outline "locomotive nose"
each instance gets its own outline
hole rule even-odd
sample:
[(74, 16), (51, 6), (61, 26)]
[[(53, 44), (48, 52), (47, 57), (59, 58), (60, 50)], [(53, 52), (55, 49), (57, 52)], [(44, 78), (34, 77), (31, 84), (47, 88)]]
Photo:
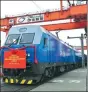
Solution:
[[(25, 81), (29, 83), (27, 84), (31, 84), (33, 79), (33, 77), (35, 82), (34, 71), (33, 66), (37, 64), (38, 64), (38, 62), (36, 56), (36, 50), (35, 46), (29, 46), (27, 47), (17, 48), (17, 47), (11, 50), (5, 51), (4, 54), (4, 60), (3, 69), (4, 77), (5, 81), (4, 79), (5, 83), (17, 83), (15, 82), (17, 81), (13, 79), (17, 79), (19, 83), (24, 84), (25, 82), (24, 83), (22, 82), (24, 79), (25, 77)], [(28, 80), (26, 76), (30, 76), (30, 80)], [(36, 77), (38, 77), (37, 75)], [(7, 81), (8, 78), (8, 82)]]

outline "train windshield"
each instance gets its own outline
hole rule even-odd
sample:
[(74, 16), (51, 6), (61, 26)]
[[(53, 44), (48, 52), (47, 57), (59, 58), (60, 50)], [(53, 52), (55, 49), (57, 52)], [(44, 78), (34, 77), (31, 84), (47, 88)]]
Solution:
[(13, 44), (17, 44), (20, 36), (20, 34), (10, 34), (7, 38), (6, 43), (4, 44), (8, 45)]
[(22, 44), (32, 44), (33, 42), (35, 33), (26, 33), (22, 34), (22, 36), (20, 42)]

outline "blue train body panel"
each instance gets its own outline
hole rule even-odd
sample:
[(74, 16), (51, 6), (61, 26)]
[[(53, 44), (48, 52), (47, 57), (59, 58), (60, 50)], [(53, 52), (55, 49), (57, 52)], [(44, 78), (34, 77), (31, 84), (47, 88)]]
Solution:
[[(13, 44), (9, 47), (12, 48), (20, 48), (24, 46), (28, 46), (33, 45), (36, 47), (36, 55), (38, 62), (43, 63), (41, 62), (48, 63), (53, 63), (58, 62), (65, 63), (69, 64), (67, 63), (72, 63), (81, 62), (82, 58), (81, 53), (77, 51), (70, 46), (66, 44), (66, 43), (59, 39), (55, 37), (55, 36), (48, 32), (46, 30), (39, 26), (32, 26), (26, 25), (28, 26), (24, 26), (12, 27), (9, 32), (6, 40), (5, 45), (5, 46), (9, 46), (9, 44), (6, 44), (6, 43), (8, 40), (10, 35), (15, 34), (17, 35), (18, 34), (20, 39), (19, 39), (17, 44)], [(32, 48), (26, 48), (27, 59), (26, 57), (27, 62), (29, 62), (33, 63), (34, 61), (34, 49)], [(32, 43), (30, 44), (26, 42), (27, 43), (21, 43), (20, 41), (23, 36), (21, 35), (25, 34), (24, 37), (25, 37), (25, 41), (32, 41)], [(1, 61), (4, 62), (4, 52), (9, 49), (2, 49), (1, 52), (2, 56), (1, 57)], [(30, 33), (31, 34), (30, 36), (26, 35)], [(33, 41), (31, 40), (32, 38), (33, 40)], [(34, 38), (33, 36), (34, 34)]]

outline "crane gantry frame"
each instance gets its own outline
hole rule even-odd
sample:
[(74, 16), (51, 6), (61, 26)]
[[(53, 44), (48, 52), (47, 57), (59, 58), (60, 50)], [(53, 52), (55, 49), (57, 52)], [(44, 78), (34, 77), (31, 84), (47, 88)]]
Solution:
[[(59, 31), (64, 30), (76, 29), (83, 28), (87, 28), (87, 11), (88, 13), (87, 8), (87, 4), (79, 5), (74, 5), (74, 0), (73, 0), (73, 4), (71, 7), (70, 0), (67, 0), (69, 4), (70, 7), (68, 9), (64, 10), (63, 9), (63, 0), (60, 0), (60, 6), (61, 10), (60, 11), (56, 10), (57, 11), (50, 11), (52, 12), (48, 11), (43, 13), (31, 14), (24, 15), (18, 16), (13, 16), (0, 19), (0, 24), (1, 28), (0, 31), (7, 32), (8, 32), (11, 27), (11, 26), (16, 25), (28, 24), (37, 23), (47, 22), (51, 21), (62, 20), (70, 19), (71, 21), (67, 23), (50, 24), (44, 25), (40, 25), (42, 26), (48, 31), (61, 30)], [(33, 17), (37, 16), (37, 17), (41, 19), (39, 21), (38, 19), (35, 21), (30, 21), (30, 16), (35, 16)], [(29, 21), (24, 21), (27, 20)]]

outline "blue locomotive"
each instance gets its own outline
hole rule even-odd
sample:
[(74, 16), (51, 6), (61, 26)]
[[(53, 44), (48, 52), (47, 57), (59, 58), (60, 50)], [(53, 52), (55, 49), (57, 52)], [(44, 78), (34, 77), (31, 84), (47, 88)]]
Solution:
[(49, 78), (53, 77), (56, 73), (63, 72), (71, 69), (72, 68), (81, 66), (82, 58), (81, 53), (76, 50), (69, 45), (64, 42), (56, 37), (52, 34), (40, 26), (29, 25), (25, 25), (23, 26), (14, 26), (10, 29), (5, 42), (4, 46), (1, 50), (1, 60), (3, 63), (3, 69), (4, 77), (3, 79), (5, 83), (10, 83), (27, 84), (31, 84), (36, 83), (40, 81), (45, 77), (49, 77)]

